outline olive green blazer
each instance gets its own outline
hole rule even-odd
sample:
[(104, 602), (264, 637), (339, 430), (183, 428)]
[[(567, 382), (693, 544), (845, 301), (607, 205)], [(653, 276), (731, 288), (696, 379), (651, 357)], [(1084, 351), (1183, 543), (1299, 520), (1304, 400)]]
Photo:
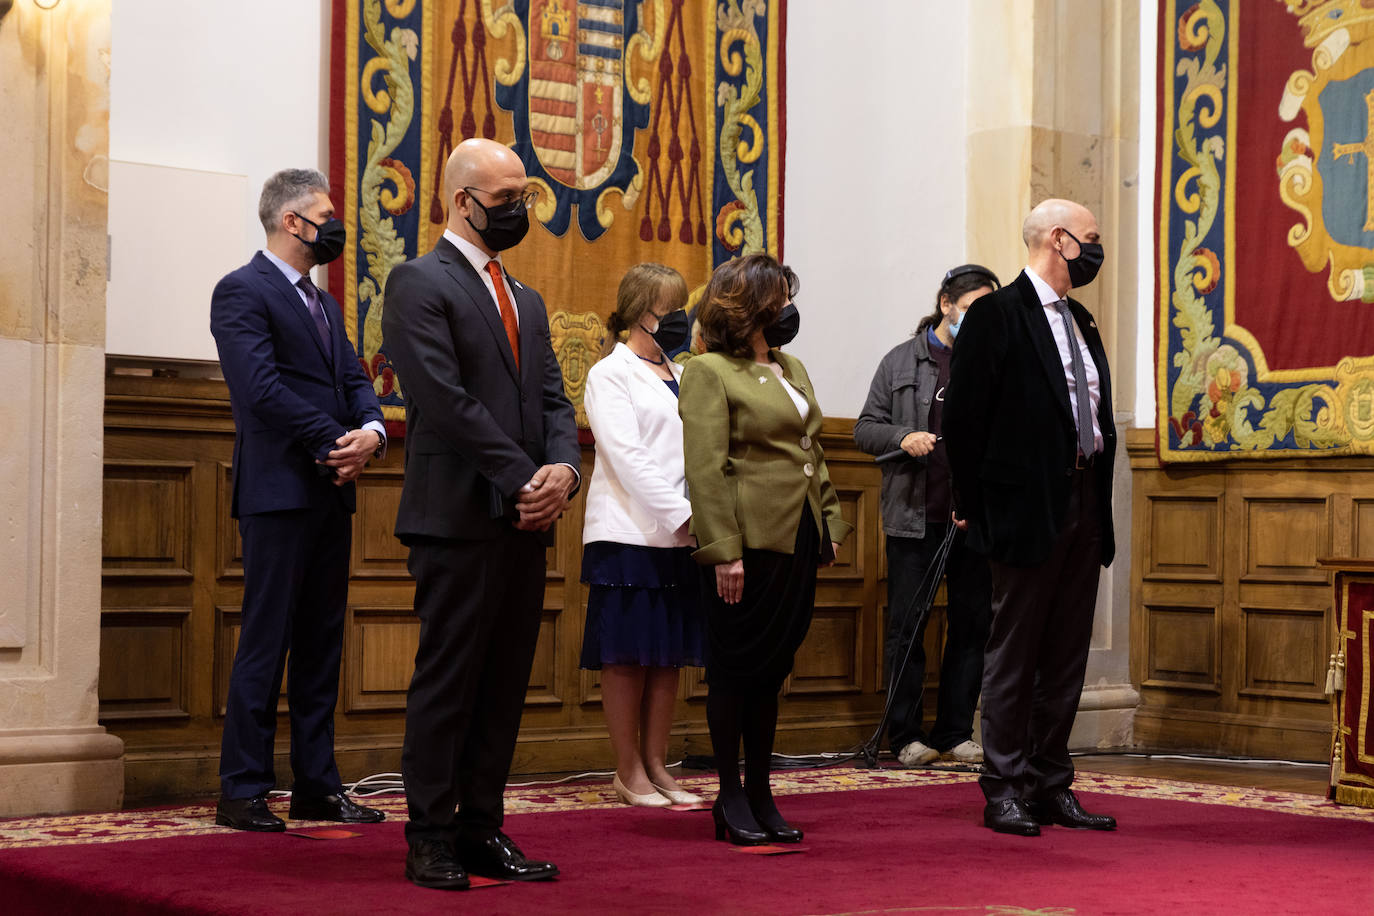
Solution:
[(693, 557), (704, 566), (741, 559), (744, 547), (790, 554), (794, 549), (797, 525), (804, 507), (811, 512), (819, 532), (837, 544), (847, 537), (853, 527), (841, 518), (839, 503), (831, 484), (819, 439), (823, 417), (804, 366), (799, 360), (774, 348), (771, 353), (789, 383), (805, 397), (810, 407), (805, 423), (792, 400), (771, 369), (750, 359), (710, 353), (688, 359), (680, 383), (679, 411), (682, 418), (686, 477), (692, 510), (691, 528), (699, 546)]

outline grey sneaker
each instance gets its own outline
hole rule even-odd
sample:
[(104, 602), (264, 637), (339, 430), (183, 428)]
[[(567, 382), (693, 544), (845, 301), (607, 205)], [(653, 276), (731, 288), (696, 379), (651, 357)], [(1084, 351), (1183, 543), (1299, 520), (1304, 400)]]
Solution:
[(967, 740), (945, 752), (942, 756), (960, 763), (972, 764), (984, 762), (983, 746), (972, 740)]
[(920, 741), (913, 741), (902, 747), (897, 756), (899, 761), (906, 767), (917, 767), (933, 761), (939, 757), (939, 752)]

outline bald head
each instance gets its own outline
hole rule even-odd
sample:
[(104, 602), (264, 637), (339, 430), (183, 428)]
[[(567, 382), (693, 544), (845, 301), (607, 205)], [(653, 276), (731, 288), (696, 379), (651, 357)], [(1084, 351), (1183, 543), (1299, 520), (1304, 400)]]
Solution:
[(1091, 222), (1096, 229), (1096, 222), (1089, 210), (1081, 205), (1065, 199), (1055, 199), (1051, 198), (1042, 202), (1033, 209), (1023, 222), (1023, 241), (1032, 252), (1053, 244), (1052, 231), (1055, 227), (1065, 228), (1077, 235), (1079, 234), (1074, 227), (1084, 222)]
[(1090, 210), (1078, 203), (1063, 199), (1047, 199), (1033, 208), (1023, 223), (1023, 238), (1028, 250), (1028, 265), (1063, 297), (1072, 286), (1065, 260), (1079, 257), (1082, 243), (1097, 243), (1101, 241), (1098, 223)]
[(522, 162), (518, 155), (506, 145), (484, 138), (471, 138), (458, 144), (448, 158), (444, 172), (444, 193), (448, 208), (448, 228), (493, 254), (485, 245), (474, 227), (486, 228), (485, 208), (507, 202), (522, 194), (528, 185), (528, 179)]

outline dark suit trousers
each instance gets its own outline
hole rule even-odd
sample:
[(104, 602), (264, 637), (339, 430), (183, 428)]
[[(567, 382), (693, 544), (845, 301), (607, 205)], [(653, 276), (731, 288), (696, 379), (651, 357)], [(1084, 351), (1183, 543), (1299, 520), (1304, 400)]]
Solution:
[(225, 798), (247, 798), (275, 788), (274, 742), (283, 669), (289, 651), (287, 686), (291, 736), (290, 749), (295, 792), (315, 796), (333, 794), (342, 787), (334, 757), (333, 739), (351, 542), (351, 517), (338, 498), (329, 498), (318, 508), (245, 515), (238, 520), (243, 543), (244, 587), (240, 633), (229, 684), (220, 763), (221, 790)]
[(455, 840), (459, 836), (482, 840), (500, 829), (503, 821), (503, 794), (516, 742), (541, 619), (545, 581), (545, 550), (536, 535), (511, 529), (495, 538), (482, 540), (410, 538), (409, 568), (416, 581), (415, 607), (421, 627), (413, 677), (408, 692), (402, 768), (409, 812), (406, 835), (411, 842), (423, 839)]
[(1068, 750), (1068, 739), (1078, 707), (1088, 655), (1102, 554), (1095, 470), (1075, 471), (1066, 515), (1047, 561), (1036, 567), (1012, 567), (990, 560), (992, 587), (992, 622), (985, 655), (982, 696), (982, 738), (985, 760), (980, 786), (991, 803), (1011, 798), (1037, 800), (1072, 785), (1074, 770)]

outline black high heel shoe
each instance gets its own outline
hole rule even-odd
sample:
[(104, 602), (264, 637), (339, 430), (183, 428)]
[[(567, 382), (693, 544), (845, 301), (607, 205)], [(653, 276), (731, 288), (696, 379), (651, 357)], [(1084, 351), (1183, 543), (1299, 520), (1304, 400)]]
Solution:
[(768, 805), (771, 811), (762, 812), (751, 803), (751, 810), (756, 820), (767, 834), (770, 842), (779, 843), (800, 843), (804, 835), (801, 829), (793, 827), (786, 822), (773, 804)]
[(715, 840), (722, 841), (728, 840), (735, 845), (747, 846), (762, 845), (772, 842), (771, 835), (766, 832), (743, 827), (738, 827), (729, 823), (719, 798), (712, 807), (712, 814), (715, 826)]

